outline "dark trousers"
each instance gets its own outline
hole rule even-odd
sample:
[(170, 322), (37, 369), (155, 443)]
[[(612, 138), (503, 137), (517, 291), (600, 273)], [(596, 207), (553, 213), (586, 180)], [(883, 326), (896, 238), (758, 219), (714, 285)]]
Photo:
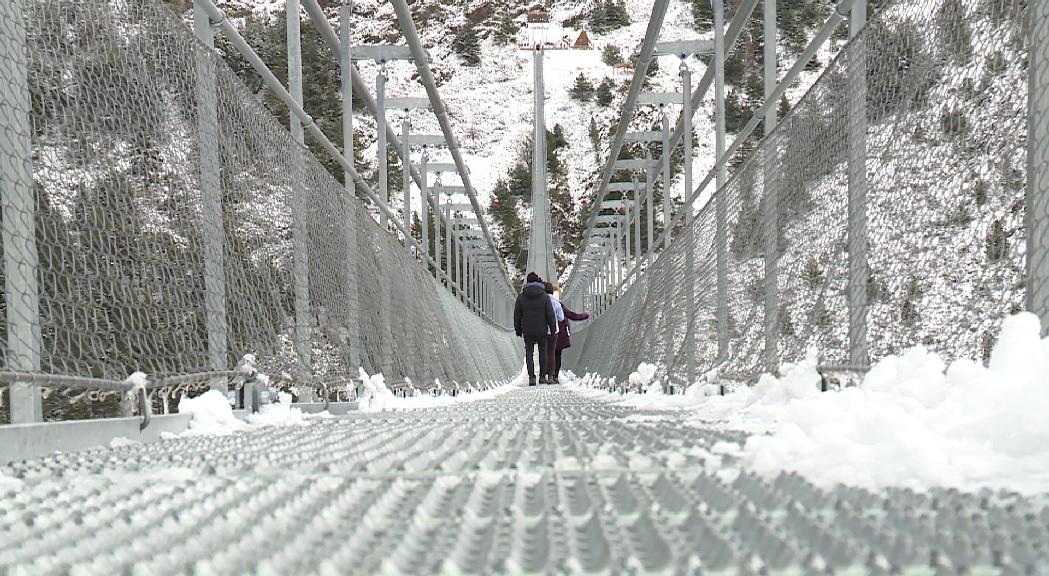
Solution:
[(546, 336), (526, 336), (524, 338), (527, 371), (530, 378), (535, 378), (535, 371), (533, 353), (538, 344), (539, 358), (540, 375), (545, 375), (547, 372), (547, 355)]
[(552, 373), (555, 378), (559, 377), (559, 373), (561, 368), (561, 363), (562, 355), (564, 348), (557, 348), (554, 353), (552, 364), (553, 364), (553, 369)]
[(546, 374), (551, 377), (556, 376), (556, 346), (558, 337), (556, 334), (547, 336), (546, 340), (547, 356), (547, 369)]

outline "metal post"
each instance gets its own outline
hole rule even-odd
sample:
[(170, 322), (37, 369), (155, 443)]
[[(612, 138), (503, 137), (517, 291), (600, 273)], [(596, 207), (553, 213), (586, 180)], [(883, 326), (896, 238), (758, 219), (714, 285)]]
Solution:
[(654, 262), (655, 239), (654, 216), (654, 186), (655, 176), (650, 164), (652, 160), (650, 150), (646, 144), (645, 151), (645, 160), (646, 167), (645, 171), (646, 183), (646, 205), (647, 213), (646, 217), (647, 231), (647, 238), (646, 245), (647, 251), (646, 268), (650, 269)]
[(533, 195), (532, 199), (533, 219), (529, 250), (528, 265), (529, 271), (535, 271), (545, 279), (553, 278), (553, 269), (549, 241), (549, 203), (547, 187), (545, 137), (545, 90), (543, 72), (544, 53), (538, 45), (534, 51), (534, 109), (535, 107), (533, 154)]
[(467, 266), (469, 271), (470, 287), (470, 299), (478, 313), (483, 314), (480, 303), (479, 285), (480, 281), (480, 277), (479, 262), (476, 254), (471, 248), (471, 258), (467, 262)]
[[(377, 146), (378, 194), (381, 200), (388, 205), (390, 200), (388, 184), (388, 159), (385, 106), (385, 85), (387, 78), (385, 72), (385, 62), (381, 62), (376, 78), (376, 98)], [(380, 221), (382, 228), (386, 229), (388, 225), (387, 216), (383, 213)]]
[(631, 172), (631, 181), (633, 185), (634, 197), (634, 246), (635, 252), (634, 269), (636, 277), (640, 277), (640, 266), (643, 255), (641, 237), (642, 216), (641, 205), (641, 193), (639, 180), (636, 172)]
[[(200, 163), (200, 177), (203, 209), (205, 304), (210, 369), (217, 371), (227, 370), (228, 351), (225, 291), (223, 214), (218, 133), (218, 103), (213, 55), (209, 52), (196, 52), (196, 95), (198, 111), (197, 122)], [(197, 4), (194, 8), (194, 31), (200, 41), (210, 50), (214, 50), (214, 34), (209, 15)], [(217, 378), (210, 381), (210, 387), (225, 394), (228, 389), (227, 379)]]
[(394, 276), (395, 264), (395, 257), (389, 249), (395, 243), (391, 238), (381, 244), (380, 258), (383, 259), (378, 263), (380, 271), (380, 308), (379, 313), (381, 325), (381, 343), (380, 362), (382, 373), (389, 379), (399, 375), (394, 374), (394, 351), (393, 344), (394, 340), (392, 328), (393, 304), (392, 292), (397, 283)]
[[(717, 171), (715, 201), (716, 223), (715, 237), (717, 270), (716, 287), (717, 295), (718, 353), (717, 360), (722, 363), (728, 357), (727, 253), (726, 231), (727, 225), (727, 202), (721, 190), (727, 177), (723, 162)], [(724, 0), (713, 0), (715, 39), (715, 96), (716, 118), (716, 158), (720, 161), (725, 153), (725, 77), (724, 66), (726, 57), (724, 31)]]
[(460, 298), (465, 303), (467, 303), (467, 296), (465, 288), (465, 281), (466, 281), (464, 264), (465, 256), (465, 250), (463, 244), (462, 238), (458, 236), (458, 231), (455, 239), (457, 247), (456, 255), (457, 253), (458, 273), (458, 282)]
[(665, 249), (669, 247), (671, 240), (671, 236), (669, 228), (672, 221), (672, 204), (670, 195), (671, 183), (671, 174), (670, 127), (669, 118), (667, 112), (667, 107), (665, 103), (660, 103), (659, 108), (661, 112), (662, 134), (662, 141), (663, 151), (661, 155), (663, 160), (663, 218), (665, 230), (663, 238), (664, 242), (663, 248)]
[(470, 269), (471, 287), (471, 299), (478, 313), (483, 316), (484, 312), (481, 303), (480, 285), (481, 279), (480, 263), (475, 253), (467, 264)]
[[(630, 278), (633, 272), (632, 257), (630, 224), (632, 212), (632, 208), (628, 206), (624, 208), (624, 218), (623, 223), (624, 227), (622, 234), (624, 245), (625, 266), (627, 266), (626, 277)], [(624, 203), (625, 205), (626, 196), (624, 193)]]
[[(0, 78), (0, 204), (3, 212), (2, 235), (4, 258), (8, 369), (29, 372), (40, 372), (41, 333), (39, 313), (38, 262), (35, 225), (35, 202), (31, 158), (31, 132), (26, 33), (23, 0), (9, 0), (0, 5), (0, 22), (7, 22), (6, 30), (12, 34), (0, 41), (0, 61), (7, 64), (0, 71), (14, 74)], [(12, 423), (31, 423), (43, 420), (40, 390), (27, 383), (13, 382), (10, 386), (10, 417)]]
[[(442, 271), (444, 267), (442, 263), (441, 221), (440, 197), (439, 192), (434, 191), (432, 195), (433, 207), (433, 221), (434, 227), (433, 234), (434, 248), (435, 276), (439, 284), (442, 282)], [(440, 183), (441, 176), (438, 172), (436, 185)], [(425, 200), (429, 202), (430, 198)]]
[[(867, 335), (867, 300), (866, 295), (868, 287), (867, 236), (867, 217), (866, 212), (867, 190), (866, 159), (867, 150), (866, 81), (866, 45), (863, 41), (850, 44), (848, 55), (848, 74), (849, 114), (848, 145), (849, 149), (848, 170), (848, 232), (847, 243), (849, 258), (848, 300), (849, 316), (849, 351), (850, 363), (856, 366), (865, 366), (868, 362)], [(850, 37), (855, 38), (866, 24), (866, 1), (860, 1), (853, 4), (850, 22)]]
[(428, 155), (428, 147), (424, 145), (422, 148), (420, 164), (420, 219), (421, 223), (420, 236), (420, 244), (422, 252), (422, 260), (427, 269), (429, 268), (427, 257), (429, 253), (429, 208), (428, 204), (429, 200), (427, 164), (429, 160)]
[(601, 271), (597, 278), (598, 302), (597, 308), (603, 315), (604, 311), (604, 304), (608, 299), (608, 263), (602, 256), (600, 270)]
[(683, 58), (680, 67), (680, 72), (682, 83), (683, 102), (682, 115), (684, 130), (682, 139), (683, 151), (683, 197), (686, 201), (682, 208), (685, 210), (686, 272), (685, 276), (687, 304), (685, 338), (684, 342), (686, 362), (686, 384), (690, 386), (695, 383), (697, 378), (696, 359), (695, 312), (695, 255), (693, 221), (694, 217), (692, 203), (688, 201), (692, 193), (692, 108), (691, 104), (692, 92), (691, 72)]
[(1049, 330), (1049, 2), (1034, 2), (1030, 4), (1031, 41), (1029, 71), (1029, 91), (1028, 184), (1026, 218), (1027, 240), (1027, 309), (1041, 316), (1043, 335)]
[[(412, 229), (411, 208), (411, 171), (410, 150), (408, 142), (411, 128), (410, 109), (404, 109), (405, 117), (402, 123), (402, 159), (403, 207), (403, 222), (406, 229), (410, 235)], [(406, 238), (405, 241), (406, 246), (411, 246), (411, 241)]]
[[(292, 202), (293, 222), (295, 321), (295, 346), (300, 362), (300, 368), (306, 376), (312, 373), (311, 347), (310, 343), (308, 233), (306, 218), (307, 202), (307, 189), (303, 174), (306, 151), (304, 141), (304, 129), (297, 115), (290, 113), (290, 130), (298, 146), (293, 164), (292, 186), (294, 191)], [(301, 106), (303, 99), (299, 0), (287, 0), (287, 26), (289, 91), (295, 102)]]
[[(765, 370), (774, 374), (779, 364), (778, 344), (779, 334), (778, 271), (779, 249), (778, 245), (779, 225), (778, 165), (779, 155), (777, 141), (767, 138), (764, 154), (764, 208), (762, 217), (764, 236), (765, 294), (764, 314), (765, 320), (764, 348)], [(777, 29), (776, 2), (766, 1), (764, 5), (764, 29), (765, 97), (766, 103), (777, 86)], [(772, 134), (778, 123), (777, 110), (772, 106), (765, 117), (765, 136)]]
[(473, 246), (468, 244), (464, 246), (465, 257), (464, 258), (464, 279), (466, 290), (466, 301), (472, 309), (476, 309), (476, 301), (474, 297), (474, 289), (475, 263), (473, 260)]
[[(348, 359), (351, 369), (360, 367), (360, 310), (358, 286), (355, 278), (359, 264), (356, 258), (359, 254), (357, 236), (357, 222), (352, 218), (355, 187), (352, 174), (344, 168), (344, 182), (347, 212), (347, 220), (345, 231), (347, 250), (347, 266), (346, 297), (351, 304), (347, 307), (347, 325), (349, 332), (347, 346)], [(354, 166), (353, 118), (352, 103), (353, 97), (351, 39), (352, 0), (345, 0), (340, 7), (340, 61), (343, 125), (343, 156), (348, 166)]]
[[(444, 210), (445, 220), (444, 224), (445, 234), (445, 252), (446, 256), (445, 269), (447, 276), (447, 283), (454, 295), (455, 291), (454, 284), (453, 249), (454, 250), (452, 233), (454, 225), (452, 220), (451, 205), (451, 196), (446, 193), (446, 200)], [(440, 197), (437, 193), (438, 202)]]

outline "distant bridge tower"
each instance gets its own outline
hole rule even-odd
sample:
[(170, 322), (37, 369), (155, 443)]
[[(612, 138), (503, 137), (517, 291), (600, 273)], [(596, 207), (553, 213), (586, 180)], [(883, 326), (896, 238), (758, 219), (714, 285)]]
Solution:
[(533, 140), (532, 175), (533, 192), (532, 201), (533, 219), (529, 244), (528, 271), (535, 271), (548, 281), (555, 282), (550, 235), (550, 212), (545, 161), (546, 157), (545, 126), (545, 90), (543, 74), (544, 51), (541, 44), (536, 44), (534, 52), (534, 78), (535, 116)]
[(545, 9), (540, 8), (529, 11), (527, 16), (528, 30), (531, 48), (538, 46), (544, 46), (548, 40), (551, 16)]

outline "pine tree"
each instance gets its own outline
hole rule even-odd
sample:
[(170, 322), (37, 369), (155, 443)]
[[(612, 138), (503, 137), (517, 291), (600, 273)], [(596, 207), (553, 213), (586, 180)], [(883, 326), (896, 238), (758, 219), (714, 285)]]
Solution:
[(592, 116), (588, 128), (588, 136), (592, 145), (595, 158), (595, 164), (598, 164), (600, 159), (601, 143), (601, 136), (600, 131), (594, 118)]
[(1008, 238), (1001, 220), (995, 219), (988, 231), (985, 242), (986, 246), (986, 257), (989, 262), (995, 262), (1004, 259), (1008, 251)]
[[(530, 167), (530, 152), (529, 157), (525, 160), (520, 160), (514, 164), (510, 171), (508, 185), (511, 194), (519, 198), (526, 199), (530, 199), (532, 190), (532, 175)], [(529, 140), (527, 149), (531, 150), (531, 141)]]
[(497, 43), (503, 45), (511, 43), (515, 38), (520, 29), (511, 13), (509, 7), (504, 5), (496, 22), (495, 28), (492, 34), (492, 39)]
[(476, 29), (471, 25), (462, 28), (457, 31), (452, 42), (452, 48), (454, 52), (462, 58), (464, 64), (468, 66), (476, 66), (480, 64), (481, 60), (480, 40)]
[(568, 145), (568, 141), (563, 128), (559, 123), (556, 123), (552, 131), (547, 131), (547, 148), (548, 154)]
[(704, 32), (711, 30), (713, 26), (714, 15), (710, 0), (691, 0), (690, 4), (694, 27), (697, 31)]
[(595, 32), (600, 33), (607, 31), (607, 3), (603, 0), (595, 0), (594, 6), (591, 12), (589, 20), (591, 29)]
[(969, 120), (963, 110), (956, 109), (942, 111), (940, 121), (941, 129), (945, 136), (952, 138), (965, 135), (969, 131), (970, 127)]
[(937, 35), (944, 49), (959, 63), (964, 64), (969, 62), (973, 56), (972, 33), (966, 15), (965, 7), (962, 0), (945, 0), (938, 10), (936, 17)]
[(614, 66), (622, 61), (621, 53), (616, 45), (611, 43), (602, 48), (602, 62), (610, 66)]
[(584, 102), (588, 102), (593, 98), (594, 92), (594, 88), (592, 84), (581, 71), (577, 77), (574, 84), (570, 90), (570, 97), (575, 100)]
[(631, 19), (624, 0), (609, 0), (607, 10), (606, 22), (609, 30), (614, 30), (631, 25)]
[(753, 188), (754, 180), (752, 171), (748, 170), (742, 173), (740, 184), (740, 209), (732, 233), (730, 248), (731, 253), (738, 259), (760, 256), (763, 240), (760, 233), (760, 216), (754, 196)]
[(606, 78), (599, 86), (596, 92), (596, 102), (603, 107), (608, 107), (613, 102), (614, 96), (612, 90), (614, 84), (611, 80)]
[(746, 124), (750, 119), (752, 115), (752, 110), (743, 100), (740, 93), (737, 89), (731, 89), (728, 94), (725, 101), (725, 109), (726, 131), (732, 133), (738, 133)]
[(784, 118), (790, 111), (791, 107), (790, 103), (785, 94), (781, 96), (778, 106), (778, 115), (780, 119)]

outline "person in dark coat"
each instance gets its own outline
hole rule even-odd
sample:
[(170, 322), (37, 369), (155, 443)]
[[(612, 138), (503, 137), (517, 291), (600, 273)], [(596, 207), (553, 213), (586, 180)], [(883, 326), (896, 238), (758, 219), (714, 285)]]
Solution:
[(539, 276), (531, 271), (527, 277), (527, 281), (516, 301), (514, 312), (514, 324), (516, 336), (524, 338), (526, 357), (526, 364), (529, 377), (529, 385), (535, 385), (536, 381), (533, 352), (538, 344), (541, 383), (546, 383), (548, 368), (548, 361), (546, 345), (547, 335), (557, 333), (558, 326), (552, 303)]
[(569, 321), (581, 321), (589, 319), (590, 315), (586, 312), (580, 313), (575, 312), (569, 309), (562, 302), (561, 307), (564, 317), (559, 324), (559, 331), (557, 335), (552, 363), (552, 378), (555, 383), (558, 383), (560, 369), (563, 350), (571, 346)]

